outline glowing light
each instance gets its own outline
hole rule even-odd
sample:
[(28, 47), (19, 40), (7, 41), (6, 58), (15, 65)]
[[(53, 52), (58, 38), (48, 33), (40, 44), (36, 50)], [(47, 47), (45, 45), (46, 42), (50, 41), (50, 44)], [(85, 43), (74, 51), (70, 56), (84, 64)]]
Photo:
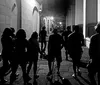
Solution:
[(45, 18), (44, 16), (43, 20), (47, 19)]
[(43, 10), (39, 9), (39, 13), (40, 12)]
[(59, 22), (60, 25), (62, 25), (62, 22)]
[(83, 33), (85, 39), (86, 36), (86, 0), (83, 0)]
[(52, 19), (50, 20), (54, 20), (54, 17), (53, 16), (49, 17)]
[(98, 22), (100, 22), (100, 0), (98, 0)]

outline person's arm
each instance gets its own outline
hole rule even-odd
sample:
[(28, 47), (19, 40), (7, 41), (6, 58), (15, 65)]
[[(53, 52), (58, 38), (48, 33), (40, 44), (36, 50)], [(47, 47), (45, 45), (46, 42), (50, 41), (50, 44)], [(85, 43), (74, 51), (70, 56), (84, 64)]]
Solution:
[(42, 54), (42, 53), (39, 46), (39, 42), (37, 40), (37, 48), (39, 53)]
[(48, 53), (50, 53), (51, 49), (51, 45), (52, 39), (52, 35), (49, 36), (48, 45)]
[(62, 35), (61, 38), (61, 50), (64, 46), (64, 41)]
[(90, 40), (89, 52), (90, 59), (92, 59), (93, 53), (93, 48), (94, 50), (93, 46), (93, 42), (94, 42), (92, 38)]
[(83, 33), (81, 37), (83, 38), (81, 38), (82, 40), (81, 39), (82, 46), (85, 46), (84, 38)]

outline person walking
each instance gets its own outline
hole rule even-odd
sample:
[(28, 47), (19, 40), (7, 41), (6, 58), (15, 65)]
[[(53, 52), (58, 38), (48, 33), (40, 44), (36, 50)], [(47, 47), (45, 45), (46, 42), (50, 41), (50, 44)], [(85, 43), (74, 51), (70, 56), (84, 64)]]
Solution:
[(45, 29), (45, 25), (43, 28), (42, 26), (42, 29), (39, 34), (41, 45), (41, 51), (44, 52), (45, 52), (46, 48), (46, 39), (47, 33)]
[(69, 25), (65, 31), (64, 31), (62, 35), (64, 40), (64, 45), (66, 57), (66, 60), (68, 60), (68, 35), (72, 33), (71, 30), (70, 26)]
[(48, 59), (49, 71), (48, 76), (52, 74), (52, 70), (51, 66), (52, 64), (50, 63), (54, 62), (55, 57), (56, 58), (57, 64), (57, 65), (58, 74), (60, 74), (59, 70), (60, 68), (60, 64), (62, 60), (61, 54), (61, 50), (63, 46), (63, 40), (62, 36), (57, 33), (57, 29), (55, 29), (54, 28), (53, 33), (54, 34), (50, 35), (48, 43)]
[(29, 45), (28, 46), (28, 51), (27, 49), (28, 53), (29, 59), (28, 57), (29, 61), (29, 65), (27, 69), (27, 74), (29, 75), (30, 70), (32, 66), (33, 63), (34, 67), (33, 65), (34, 76), (35, 79), (38, 77), (36, 71), (37, 73), (37, 65), (39, 53), (42, 54), (40, 50), (39, 43), (37, 40), (38, 39), (38, 35), (37, 32), (33, 32), (30, 39), (28, 41)]
[(12, 33), (10, 29), (9, 28), (5, 28), (2, 35), (1, 39), (2, 49), (2, 53), (3, 65), (0, 70), (0, 79), (2, 84), (6, 83), (5, 82), (4, 77), (6, 73), (9, 69), (10, 65), (9, 67), (9, 62), (12, 63), (10, 62), (11, 60), (13, 49), (13, 42), (11, 37)]
[(74, 28), (73, 34), (72, 32), (68, 37), (68, 52), (71, 58), (72, 58), (73, 64), (74, 75), (72, 75), (76, 77), (76, 72), (80, 73), (79, 72), (79, 66), (80, 68), (79, 64), (80, 66), (80, 61), (82, 53), (82, 46), (84, 46), (84, 38), (83, 34), (79, 32), (79, 28), (80, 29), (78, 25), (77, 24)]
[(26, 85), (27, 81), (27, 75), (26, 71), (27, 59), (28, 56), (27, 55), (28, 42), (26, 38), (26, 34), (25, 30), (21, 29), (19, 29), (16, 34), (15, 47), (15, 53), (16, 51), (15, 55), (16, 54), (14, 59), (16, 59), (12, 61), (15, 61), (13, 66), (12, 69), (11, 80), (11, 84), (12, 84), (15, 78), (16, 70), (17, 72), (18, 65), (20, 65), (22, 69), (24, 82), (24, 85)]
[(90, 79), (91, 83), (91, 85), (98, 85), (96, 83), (95, 76), (97, 72), (98, 74), (98, 84), (100, 80), (100, 71), (98, 66), (100, 63), (99, 64), (100, 57), (99, 59), (100, 55), (100, 24), (99, 22), (96, 26), (96, 30), (95, 28), (96, 32), (95, 34), (91, 36), (90, 41), (89, 51), (90, 61), (91, 61), (89, 66), (88, 67), (88, 73), (89, 71), (88, 75)]

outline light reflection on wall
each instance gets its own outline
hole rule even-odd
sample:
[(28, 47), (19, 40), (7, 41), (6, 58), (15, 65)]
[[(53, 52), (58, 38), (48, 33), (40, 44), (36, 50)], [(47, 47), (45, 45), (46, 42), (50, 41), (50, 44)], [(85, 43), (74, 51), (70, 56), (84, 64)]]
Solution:
[(32, 33), (35, 31), (39, 32), (39, 14), (38, 10), (40, 5), (38, 3), (36, 0), (22, 0), (22, 28), (26, 31), (27, 39), (29, 39)]
[(83, 29), (84, 39), (86, 36), (86, 0), (83, 0)]
[(100, 22), (100, 0), (98, 0), (98, 22)]
[(83, 0), (76, 0), (75, 5), (76, 3), (75, 8), (75, 25), (83, 24)]

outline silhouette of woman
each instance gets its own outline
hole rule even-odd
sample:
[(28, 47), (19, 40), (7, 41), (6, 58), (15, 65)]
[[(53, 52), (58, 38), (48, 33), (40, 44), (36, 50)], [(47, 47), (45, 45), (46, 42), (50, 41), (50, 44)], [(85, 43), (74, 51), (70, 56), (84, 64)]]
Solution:
[(28, 42), (29, 42), (28, 49), (28, 55), (30, 56), (29, 59), (29, 63), (30, 61), (27, 71), (28, 75), (31, 68), (33, 62), (34, 64), (34, 69), (33, 67), (34, 73), (34, 78), (37, 78), (38, 77), (36, 73), (37, 69), (37, 64), (38, 58), (38, 54), (42, 52), (40, 52), (39, 44), (37, 40), (38, 36), (37, 32), (33, 32), (33, 35), (32, 33), (31, 37)]
[(13, 42), (11, 36), (12, 33), (10, 29), (9, 28), (5, 28), (2, 35), (1, 39), (2, 47), (2, 54), (3, 62), (3, 66), (0, 70), (0, 78), (2, 83), (4, 83), (5, 82), (4, 77), (6, 72), (8, 71), (9, 65), (8, 61), (10, 61), (12, 57), (13, 46)]

